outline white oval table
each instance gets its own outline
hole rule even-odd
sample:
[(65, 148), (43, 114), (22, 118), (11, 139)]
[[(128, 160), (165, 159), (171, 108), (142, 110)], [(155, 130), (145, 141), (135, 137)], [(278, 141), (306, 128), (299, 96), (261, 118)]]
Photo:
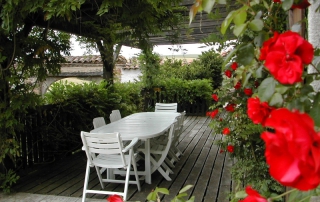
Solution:
[(174, 123), (175, 118), (180, 115), (180, 113), (164, 112), (143, 112), (139, 113), (136, 113), (123, 118), (119, 120), (106, 125), (102, 126), (89, 132), (95, 133), (99, 133), (120, 132), (122, 140), (131, 140), (136, 137), (137, 137), (141, 140), (145, 141), (145, 171), (141, 173), (145, 176), (145, 182), (151, 185), (151, 178), (150, 145), (150, 139), (161, 135), (165, 133), (170, 127), (172, 123)]

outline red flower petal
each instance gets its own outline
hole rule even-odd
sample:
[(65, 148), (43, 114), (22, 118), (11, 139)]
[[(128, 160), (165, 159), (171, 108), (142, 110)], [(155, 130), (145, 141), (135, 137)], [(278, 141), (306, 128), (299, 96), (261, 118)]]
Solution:
[(234, 61), (231, 65), (231, 67), (234, 71), (235, 70), (238, 68), (238, 64), (235, 62)]
[(119, 195), (112, 195), (108, 197), (107, 200), (107, 201), (112, 202), (123, 202), (122, 196), (121, 198)]
[(231, 134), (230, 133), (230, 132), (229, 128), (224, 128), (222, 133), (225, 135)]

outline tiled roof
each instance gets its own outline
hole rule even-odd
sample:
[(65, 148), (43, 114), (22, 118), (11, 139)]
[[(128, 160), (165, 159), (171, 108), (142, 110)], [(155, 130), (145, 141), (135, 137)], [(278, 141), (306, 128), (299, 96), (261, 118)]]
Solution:
[[(87, 55), (83, 56), (65, 56), (67, 63), (80, 63), (97, 64), (102, 64), (102, 60), (100, 55)], [(117, 60), (117, 64), (126, 64), (127, 62), (126, 58), (122, 56), (119, 56)]]
[[(87, 55), (83, 56), (65, 56), (67, 62), (62, 65), (66, 67), (81, 66), (85, 66), (89, 65), (90, 66), (95, 65), (102, 66), (102, 60), (100, 55)], [(138, 65), (131, 63), (132, 62), (131, 60), (127, 61), (127, 59), (123, 56), (120, 55), (117, 60), (117, 61), (116, 65), (121, 67), (122, 69), (129, 70), (140, 69)]]

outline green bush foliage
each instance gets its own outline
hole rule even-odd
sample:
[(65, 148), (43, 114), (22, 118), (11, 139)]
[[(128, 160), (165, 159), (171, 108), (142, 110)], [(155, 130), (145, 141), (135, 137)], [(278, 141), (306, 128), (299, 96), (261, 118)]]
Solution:
[[(264, 196), (271, 196), (272, 193), (280, 193), (284, 188), (270, 176), (264, 155), (265, 147), (264, 143), (260, 137), (260, 135), (264, 129), (261, 125), (255, 124), (248, 118), (247, 111), (247, 100), (251, 95), (245, 94), (244, 89), (251, 89), (254, 93), (257, 89), (256, 85), (261, 81), (250, 79), (243, 89), (238, 83), (239, 89), (234, 79), (225, 77), (221, 89), (214, 91), (218, 98), (218, 99), (210, 108), (211, 111), (218, 110), (219, 112), (217, 115), (212, 117), (213, 119), (210, 125), (214, 130), (216, 134), (223, 134), (223, 139), (214, 142), (219, 146), (222, 152), (228, 152), (233, 160), (234, 158), (234, 163), (231, 169), (232, 177), (235, 184), (234, 194), (237, 191), (242, 190), (244, 185), (250, 185), (261, 191)], [(234, 110), (228, 111), (227, 108), (228, 104), (234, 104)], [(225, 134), (223, 133), (226, 128), (231, 132)], [(230, 150), (230, 145), (234, 149)]]
[(77, 84), (65, 82), (57, 82), (53, 84), (49, 92), (45, 94), (45, 100), (44, 98), (46, 104), (57, 104), (65, 106), (69, 109), (76, 110), (81, 110), (82, 116), (88, 117), (88, 119), (92, 122), (92, 118), (99, 116), (104, 117), (107, 123), (109, 120), (109, 115), (113, 109), (119, 109), (123, 116), (131, 114), (135, 112), (141, 111), (141, 98), (140, 94), (141, 88), (139, 83), (125, 83), (127, 84), (118, 83), (110, 85), (104, 80), (97, 84), (93, 82), (81, 84)]
[(158, 76), (159, 80), (170, 78), (177, 78), (185, 80), (210, 79), (214, 89), (218, 88), (221, 84), (222, 80), (221, 70), (223, 62), (223, 58), (217, 53), (213, 49), (202, 53), (197, 60), (196, 58), (192, 63), (188, 64), (182, 60), (172, 59), (166, 59), (160, 67)]
[(195, 103), (197, 100), (202, 99), (209, 101), (211, 100), (211, 92), (213, 91), (210, 80), (206, 79), (189, 80), (185, 80), (177, 78), (167, 78), (169, 79), (164, 79), (159, 81), (156, 85), (157, 86), (163, 86), (165, 90), (160, 93), (168, 100), (166, 101), (174, 101), (180, 103), (186, 102), (187, 103)]

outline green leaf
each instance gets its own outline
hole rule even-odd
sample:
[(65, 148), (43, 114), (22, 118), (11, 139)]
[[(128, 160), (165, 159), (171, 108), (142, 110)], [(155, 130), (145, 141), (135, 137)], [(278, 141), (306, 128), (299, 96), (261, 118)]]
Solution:
[(281, 94), (283, 94), (290, 88), (288, 86), (280, 85), (282, 84), (277, 84), (275, 90), (277, 92)]
[(169, 190), (165, 188), (156, 188), (155, 192), (156, 192), (164, 194), (169, 195)]
[(235, 25), (234, 28), (233, 32), (236, 37), (237, 35), (237, 37), (241, 35), (245, 29), (247, 25), (246, 22), (245, 24)]
[(262, 78), (263, 74), (264, 65), (263, 67), (263, 65), (259, 65), (261, 66), (256, 70), (255, 75), (256, 78)]
[(263, 13), (262, 11), (258, 11), (256, 15), (255, 14), (255, 19), (260, 19), (262, 17)]
[(263, 1), (263, 4), (266, 9), (269, 10), (269, 4), (265, 1)]
[(221, 30), (220, 30), (222, 34), (225, 34), (226, 31), (233, 19), (235, 17), (236, 11), (231, 11), (228, 15), (224, 20), (221, 25)]
[(184, 193), (181, 193), (176, 196), (177, 198), (181, 198), (188, 195), (189, 194), (182, 192)]
[(268, 34), (266, 32), (262, 31), (263, 32), (259, 32), (258, 34), (254, 39), (254, 44), (258, 47), (262, 47), (264, 41), (268, 38)]
[(180, 193), (181, 193), (185, 192), (194, 186), (192, 185), (186, 185), (186, 186), (182, 188), (179, 192)]
[(244, 10), (242, 10), (238, 12), (233, 19), (233, 21), (235, 25), (239, 25), (244, 24), (244, 23), (246, 20), (247, 16), (247, 12)]
[(243, 190), (236, 192), (235, 197), (237, 199), (242, 199), (246, 197), (247, 195), (247, 193)]
[(227, 4), (226, 0), (217, 0), (217, 3), (220, 4)]
[(273, 77), (269, 77), (265, 79), (264, 79), (258, 88), (258, 95), (260, 99), (262, 102), (267, 101), (269, 101), (273, 94), (274, 94), (275, 90), (276, 82), (274, 78)]
[(310, 110), (310, 115), (314, 120), (316, 126), (319, 127), (320, 127), (320, 112), (319, 114), (320, 110), (320, 92), (318, 92), (315, 97), (312, 107), (311, 112)]
[(292, 7), (294, 0), (285, 0), (282, 2), (282, 6), (283, 10), (287, 11), (288, 10)]
[(245, 44), (240, 45), (237, 51), (237, 62), (243, 65), (249, 65), (252, 61), (253, 60), (255, 55), (254, 54), (254, 48), (252, 44), (251, 43)]
[(256, 31), (261, 31), (263, 29), (264, 25), (263, 21), (260, 19), (256, 19), (252, 20), (250, 23), (249, 21), (249, 25), (248, 25), (251, 30)]
[(224, 60), (223, 64), (222, 65), (222, 71), (224, 68), (231, 59), (236, 53), (238, 49), (238, 46), (236, 47), (229, 52), (229, 53)]
[(157, 193), (153, 191), (149, 193), (147, 197), (147, 200), (150, 201), (156, 201), (157, 197)]
[(210, 13), (215, 3), (215, 0), (203, 0), (202, 3), (203, 10), (208, 13)]
[(315, 66), (312, 68), (316, 68), (319, 72), (320, 70), (320, 56), (315, 56), (313, 59), (312, 64)]
[(243, 86), (246, 86), (248, 82), (252, 75), (252, 73), (250, 72), (246, 74), (243, 74), (242, 83)]
[(270, 107), (271, 106), (280, 107), (283, 105), (283, 99), (281, 94), (279, 93), (274, 93), (269, 102)]
[(304, 95), (309, 95), (309, 93), (313, 93), (314, 91), (313, 87), (310, 85), (304, 85), (302, 89), (301, 90), (301, 94)]
[(194, 202), (195, 200), (195, 196), (193, 196), (188, 200), (185, 202)]

